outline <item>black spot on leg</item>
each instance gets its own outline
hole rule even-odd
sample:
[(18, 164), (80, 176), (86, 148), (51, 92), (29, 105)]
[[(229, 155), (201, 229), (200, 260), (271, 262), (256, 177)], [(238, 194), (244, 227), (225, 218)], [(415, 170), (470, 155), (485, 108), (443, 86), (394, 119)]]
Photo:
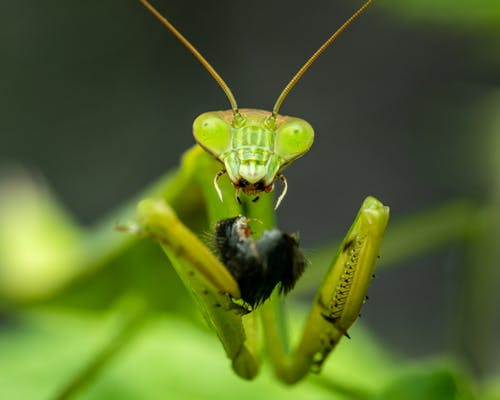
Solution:
[(352, 247), (356, 239), (352, 238), (345, 242), (345, 243), (342, 248), (342, 252), (346, 252), (350, 247)]
[(339, 318), (340, 317), (333, 317), (329, 315), (325, 314), (322, 313), (321, 316), (328, 322), (335, 325), (338, 322)]

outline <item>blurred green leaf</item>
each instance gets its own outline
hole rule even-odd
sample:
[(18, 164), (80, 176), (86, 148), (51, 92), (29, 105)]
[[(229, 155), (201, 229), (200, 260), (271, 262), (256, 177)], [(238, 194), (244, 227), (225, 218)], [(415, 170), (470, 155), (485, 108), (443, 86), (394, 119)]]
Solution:
[(78, 273), (79, 261), (83, 253), (83, 236), (75, 223), (65, 212), (64, 208), (56, 200), (43, 181), (34, 179), (25, 170), (13, 170), (0, 180), (0, 297), (5, 297), (15, 301), (28, 301), (48, 297), (65, 285)]
[[(219, 342), (213, 333), (173, 315), (165, 314), (152, 318), (120, 353), (116, 354), (85, 389), (78, 398), (89, 399), (156, 399), (164, 394), (170, 398), (195, 399), (253, 398), (264, 395), (268, 398), (290, 398), (291, 393), (297, 398), (318, 399), (351, 397), (326, 395), (334, 387), (350, 387), (369, 392), (379, 389), (388, 382), (399, 367), (360, 326), (352, 330), (355, 341), (344, 341), (318, 377), (314, 376), (292, 387), (286, 387), (276, 381), (268, 368), (264, 368), (257, 380), (250, 384), (234, 374)], [(123, 325), (123, 310), (118, 313), (79, 311), (63, 309), (46, 308), (13, 315), (10, 319), (4, 314), (0, 331), (0, 399), (51, 399), (81, 374), (88, 374), (88, 369), (107, 353), (106, 346), (116, 346), (112, 341), (120, 337), (120, 329)], [(298, 321), (300, 316), (294, 313), (293, 321)]]
[(474, 398), (473, 392), (465, 378), (458, 374), (451, 368), (431, 364), (423, 366), (418, 369), (407, 372), (390, 384), (379, 394), (372, 399), (376, 400), (459, 400), (470, 400)]
[(382, 1), (378, 4), (385, 5), (390, 11), (399, 13), (409, 20), (424, 21), (443, 24), (454, 24), (459, 28), (478, 26), (489, 26), (498, 30), (498, 24), (500, 21), (500, 3), (496, 0), (442, 0), (438, 1), (432, 0), (407, 0), (403, 1)]
[[(117, 355), (90, 386), (77, 397), (81, 399), (156, 399), (166, 397), (173, 399), (254, 399), (257, 395), (269, 398), (289, 398), (291, 393), (298, 398), (317, 399), (327, 399), (327, 391), (323, 387), (307, 381), (293, 387), (286, 387), (275, 381), (269, 370), (265, 370), (257, 380), (250, 384), (234, 374), (220, 344), (211, 331), (200, 329), (180, 318), (168, 314), (151, 319), (125, 350)], [(116, 316), (97, 312), (81, 312), (45, 309), (20, 314), (13, 320), (4, 323), (0, 331), (0, 399), (51, 399), (100, 354), (103, 348), (116, 333), (118, 324)]]
[[(77, 399), (156, 399), (166, 397), (173, 399), (252, 399), (259, 397), (278, 399), (398, 399), (472, 399), (471, 391), (466, 380), (451, 367), (429, 363), (416, 368), (407, 362), (389, 355), (359, 324), (352, 330), (353, 340), (344, 340), (319, 376), (312, 375), (295, 386), (284, 386), (274, 379), (269, 368), (265, 368), (252, 384), (239, 378), (231, 371), (230, 364), (214, 334), (207, 329), (202, 329), (177, 316), (166, 314), (151, 317), (133, 337), (120, 330), (127, 325), (126, 307), (118, 312), (79, 312), (62, 309), (47, 308), (20, 313), (10, 319), (4, 316), (0, 330), (0, 399), (52, 399), (70, 384), (83, 379), (85, 383), (78, 392)], [(291, 318), (296, 322), (300, 316), (294, 313)], [(119, 349), (122, 343), (129, 344)]]

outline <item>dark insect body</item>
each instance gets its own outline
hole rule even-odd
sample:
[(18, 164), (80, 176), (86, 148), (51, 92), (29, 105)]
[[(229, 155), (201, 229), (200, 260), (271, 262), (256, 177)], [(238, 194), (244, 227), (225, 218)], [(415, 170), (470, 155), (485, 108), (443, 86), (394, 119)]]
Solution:
[(215, 249), (219, 258), (238, 283), (242, 299), (254, 308), (268, 298), (276, 286), (279, 285), (279, 292), (285, 294), (291, 290), (305, 269), (307, 262), (300, 248), (297, 237), (275, 229), (264, 231), (259, 239), (254, 239), (246, 217), (242, 216), (231, 218), (217, 222), (215, 229)]

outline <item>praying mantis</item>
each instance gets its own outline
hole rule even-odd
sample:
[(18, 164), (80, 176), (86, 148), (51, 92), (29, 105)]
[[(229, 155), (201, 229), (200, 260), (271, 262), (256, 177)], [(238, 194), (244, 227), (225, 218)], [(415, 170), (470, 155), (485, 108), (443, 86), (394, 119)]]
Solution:
[[(373, 0), (369, 0), (332, 35), (322, 45), (299, 70), (282, 92), (271, 111), (239, 108), (229, 87), (210, 64), (182, 34), (146, 0), (139, 1), (191, 52), (212, 76), (226, 95), (231, 105), (231, 110), (204, 113), (194, 121), (193, 130), (197, 144), (184, 155), (179, 172), (167, 186), (157, 191), (161, 199), (148, 198), (139, 203), (136, 223), (118, 227), (124, 231), (155, 240), (160, 244), (186, 287), (190, 291), (209, 325), (214, 329), (231, 361), (234, 371), (244, 379), (253, 379), (259, 371), (261, 354), (260, 338), (264, 337), (265, 347), (277, 377), (285, 383), (295, 383), (311, 372), (319, 372), (324, 361), (343, 336), (349, 337), (348, 331), (358, 316), (371, 280), (389, 216), (389, 209), (372, 196), (365, 199), (351, 227), (343, 240), (327, 274), (314, 299), (301, 339), (293, 350), (288, 349), (280, 311), (281, 301), (277, 289), (268, 300), (267, 295), (250, 304), (242, 300), (243, 287), (210, 248), (188, 228), (176, 214), (174, 205), (180, 202), (188, 191), (198, 187), (203, 198), (210, 231), (222, 223), (240, 229), (234, 238), (220, 230), (223, 240), (234, 241), (235, 250), (224, 262), (256, 250), (256, 267), (270, 270), (277, 267), (261, 260), (253, 237), (264, 237), (275, 225), (275, 210), (284, 200), (287, 190), (287, 182), (282, 170), (307, 152), (313, 143), (314, 131), (309, 123), (299, 118), (282, 116), (278, 113), (285, 98), (305, 72), (332, 42), (357, 18), (369, 7)], [(282, 181), (283, 189), (274, 207), (269, 193), (273, 192), (276, 180)], [(280, 248), (273, 245), (270, 250), (274, 260), (280, 260)], [(292, 261), (299, 256), (291, 255)], [(221, 179), (226, 174), (227, 180)]]

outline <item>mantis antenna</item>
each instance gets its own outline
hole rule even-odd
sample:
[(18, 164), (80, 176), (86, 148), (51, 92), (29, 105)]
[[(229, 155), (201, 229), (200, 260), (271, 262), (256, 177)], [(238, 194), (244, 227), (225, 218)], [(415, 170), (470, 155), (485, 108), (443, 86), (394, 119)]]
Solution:
[(163, 16), (146, 0), (138, 0), (173, 34), (186, 48), (187, 48), (204, 67), (214, 79), (224, 92), (230, 103), (235, 116), (239, 115), (237, 103), (229, 87), (226, 83), (211, 65), (191, 43)]
[(369, 0), (359, 9), (319, 47), (316, 51), (297, 72), (283, 90), (277, 100), (273, 108), (272, 114), (272, 118), (276, 117), (283, 102), (286, 97), (295, 85), (309, 68), (317, 59), (339, 35), (353, 22), (369, 7), (373, 0)]

